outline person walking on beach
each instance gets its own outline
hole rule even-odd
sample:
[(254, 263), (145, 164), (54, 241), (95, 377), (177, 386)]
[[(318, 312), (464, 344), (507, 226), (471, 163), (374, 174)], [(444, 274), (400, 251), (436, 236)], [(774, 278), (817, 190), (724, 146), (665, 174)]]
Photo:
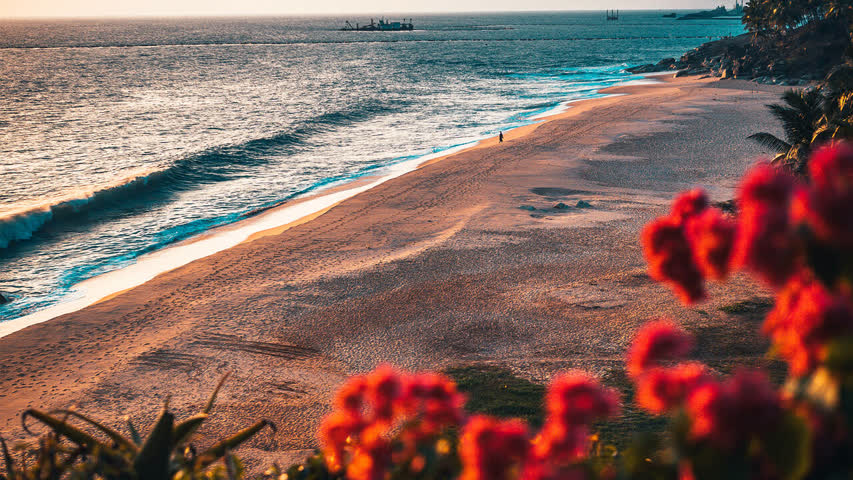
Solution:
[(502, 131), (499, 131), (499, 143), (502, 143), (504, 138)]

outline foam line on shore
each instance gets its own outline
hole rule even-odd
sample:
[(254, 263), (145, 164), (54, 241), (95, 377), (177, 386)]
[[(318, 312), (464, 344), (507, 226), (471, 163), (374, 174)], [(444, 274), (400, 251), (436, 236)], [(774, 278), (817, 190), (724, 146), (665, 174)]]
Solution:
[(77, 296), (67, 301), (16, 319), (0, 322), (0, 338), (22, 329), (89, 306), (116, 294), (140, 285), (161, 274), (226, 249), (234, 247), (258, 233), (286, 225), (327, 209), (342, 201), (415, 169), (421, 164), (468, 149), (479, 142), (473, 141), (410, 160), (390, 165), (382, 169), (366, 181), (351, 183), (351, 188), (335, 189), (330, 193), (322, 193), (291, 205), (282, 205), (242, 221), (212, 230), (201, 236), (143, 256), (134, 263), (125, 267), (81, 282), (76, 288)]

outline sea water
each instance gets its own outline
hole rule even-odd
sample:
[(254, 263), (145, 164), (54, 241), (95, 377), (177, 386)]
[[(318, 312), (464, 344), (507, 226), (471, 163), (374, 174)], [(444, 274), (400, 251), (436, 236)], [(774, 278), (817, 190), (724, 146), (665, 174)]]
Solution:
[(607, 21), (600, 12), (414, 15), (415, 32), (339, 32), (345, 21), (367, 23), (372, 16), (330, 17), (0, 21), (0, 292), (13, 301), (0, 306), (0, 321), (14, 319), (82, 294), (73, 287), (85, 279), (129, 265), (139, 257), (219, 226), (238, 221), (264, 208), (397, 164), (527, 124), (571, 101), (599, 96), (600, 89), (641, 79), (624, 71), (627, 67), (676, 56), (709, 40), (744, 32), (740, 22), (728, 20), (678, 21), (650, 12), (622, 12), (619, 21)]

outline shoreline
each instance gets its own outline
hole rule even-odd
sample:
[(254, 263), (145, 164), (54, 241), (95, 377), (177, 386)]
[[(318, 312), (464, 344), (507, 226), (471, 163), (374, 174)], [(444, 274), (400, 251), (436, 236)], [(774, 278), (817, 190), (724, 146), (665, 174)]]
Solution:
[(725, 313), (724, 306), (770, 295), (748, 279), (737, 277), (724, 285), (712, 285), (712, 301), (697, 308), (682, 307), (666, 288), (649, 280), (637, 239), (643, 225), (666, 209), (674, 193), (699, 184), (716, 200), (730, 199), (739, 177), (762, 151), (745, 137), (756, 131), (774, 131), (776, 123), (763, 105), (777, 98), (778, 90), (755, 90), (749, 83), (686, 77), (651, 85), (622, 87), (610, 93), (632, 93), (577, 104), (561, 117), (538, 125), (524, 135), (457, 153), (345, 199), (312, 220), (254, 239), (172, 270), (108, 300), (0, 338), (0, 430), (8, 441), (25, 440), (18, 415), (28, 407), (50, 410), (73, 405), (112, 426), (123, 425), (121, 417), (150, 420), (167, 396), (178, 415), (195, 411), (224, 372), (233, 372), (218, 401), (214, 422), (202, 432), (202, 443), (262, 418), (274, 420), (280, 429), (239, 449), (249, 471), (295, 460), (316, 445), (315, 430), (342, 380), (386, 362), (404, 369), (438, 371), (457, 366), (498, 365), (540, 384), (559, 372), (578, 367), (599, 375), (620, 378), (624, 351), (635, 329), (651, 318), (667, 316), (715, 341), (697, 345), (696, 358), (720, 369), (764, 363), (762, 340), (747, 317)]
[[(197, 260), (268, 235), (277, 235), (288, 229), (318, 217), (342, 201), (366, 191), (389, 180), (443, 160), (449, 156), (498, 144), (497, 137), (491, 136), (379, 168), (380, 173), (353, 178), (298, 198), (268, 207), (233, 223), (217, 227), (159, 250), (137, 257), (133, 263), (77, 283), (66, 300), (20, 317), (0, 322), (0, 339), (17, 331), (114, 298), (163, 274)], [(618, 96), (625, 93), (609, 93), (608, 91), (659, 83), (656, 77), (670, 76), (671, 72), (642, 73), (642, 79), (629, 80), (624, 84), (605, 88), (595, 92), (596, 97), (562, 102), (546, 111), (530, 117), (529, 123), (505, 130), (505, 142), (527, 135), (544, 123), (562, 118), (578, 105)]]

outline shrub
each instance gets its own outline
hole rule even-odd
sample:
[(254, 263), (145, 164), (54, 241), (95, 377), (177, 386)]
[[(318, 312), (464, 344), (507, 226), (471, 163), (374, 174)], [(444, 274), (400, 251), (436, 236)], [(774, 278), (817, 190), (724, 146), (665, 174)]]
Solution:
[[(27, 419), (34, 419), (48, 428), (50, 432), (40, 437), (38, 447), (30, 454), (16, 460), (10, 452), (5, 442), (0, 439), (6, 474), (0, 474), (1, 480), (39, 480), (69, 478), (93, 478), (154, 480), (173, 479), (177, 480), (238, 478), (242, 476), (241, 462), (230, 452), (267, 426), (276, 429), (270, 421), (262, 420), (215, 443), (199, 454), (190, 442), (195, 432), (209, 417), (217, 394), (227, 376), (218, 384), (204, 408), (197, 414), (178, 422), (166, 404), (148, 435), (144, 439), (131, 421), (127, 420), (128, 435), (123, 435), (116, 430), (86, 415), (73, 410), (61, 410), (48, 413), (33, 409), (25, 411), (22, 416), (23, 427), (28, 431)], [(97, 435), (70, 423), (73, 418), (93, 428)], [(221, 460), (223, 465), (213, 465)]]

